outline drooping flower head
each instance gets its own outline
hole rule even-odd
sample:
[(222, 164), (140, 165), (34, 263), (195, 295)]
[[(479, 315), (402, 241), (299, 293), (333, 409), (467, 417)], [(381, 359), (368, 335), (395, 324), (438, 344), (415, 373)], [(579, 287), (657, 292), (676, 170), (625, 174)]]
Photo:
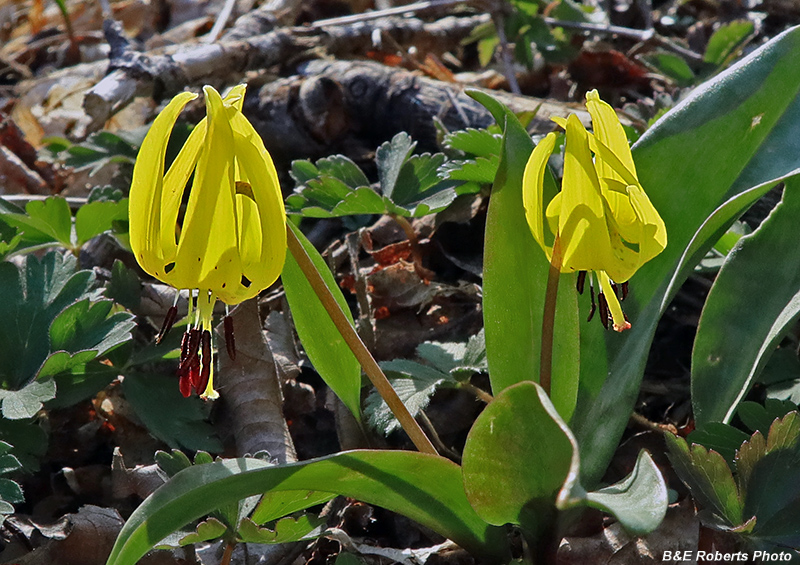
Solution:
[[(626, 135), (615, 111), (593, 90), (587, 94), (587, 108), (591, 116), (594, 134), (588, 133), (576, 115), (553, 119), (566, 130), (565, 154), (561, 189), (549, 201), (545, 201), (545, 175), (548, 160), (555, 147), (556, 133), (550, 133), (536, 146), (529, 159), (523, 176), (523, 202), (528, 224), (535, 239), (552, 261), (554, 240), (558, 237), (562, 255), (561, 272), (589, 272), (599, 282), (601, 318), (605, 326), (610, 315), (615, 330), (621, 331), (630, 327), (622, 311), (619, 300), (625, 292), (627, 280), (645, 263), (657, 255), (667, 246), (666, 227), (639, 183)], [(582, 291), (582, 276), (578, 283)]]
[[(186, 92), (177, 95), (156, 118), (143, 142), (134, 167), (129, 208), (131, 246), (138, 262), (147, 273), (178, 289), (189, 289), (198, 302), (194, 310), (190, 299), (190, 323), (184, 339), (180, 372), (182, 393), (187, 397), (193, 388), (205, 397), (214, 398), (211, 340), (211, 317), (216, 300), (233, 305), (255, 296), (274, 282), (280, 274), (286, 251), (285, 210), (275, 167), (258, 134), (241, 112), (246, 86), (238, 85), (224, 98), (211, 86), (204, 87), (207, 115), (193, 130), (169, 169), (164, 173), (167, 146), (172, 129), (184, 106), (198, 95)], [(183, 221), (179, 223), (179, 214), (187, 184), (193, 176)], [(175, 317), (174, 306), (167, 318)]]

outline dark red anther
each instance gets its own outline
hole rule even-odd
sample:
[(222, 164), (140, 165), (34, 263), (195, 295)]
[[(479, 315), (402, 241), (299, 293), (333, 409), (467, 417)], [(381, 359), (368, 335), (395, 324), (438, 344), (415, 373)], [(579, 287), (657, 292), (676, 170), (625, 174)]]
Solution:
[(180, 375), (179, 384), (179, 389), (181, 393), (184, 398), (188, 398), (191, 394), (192, 389), (192, 385), (190, 375), (187, 371), (186, 373)]
[(156, 337), (155, 341), (157, 345), (164, 339), (172, 327), (176, 319), (177, 315), (177, 306), (171, 306), (168, 310), (163, 322), (161, 329)]
[(578, 292), (582, 295), (584, 291), (585, 282), (587, 274), (587, 271), (579, 271), (578, 274), (576, 287)]
[(188, 371), (188, 381), (191, 385), (195, 392), (199, 394), (200, 390), (201, 370), (200, 360), (199, 356), (194, 356), (189, 366)]
[(586, 322), (590, 322), (595, 314), (596, 308), (595, 294), (594, 291), (593, 286), (590, 285), (590, 303), (591, 305), (589, 314)]
[(205, 329), (202, 333), (202, 343), (201, 362), (202, 364), (198, 381), (195, 387), (198, 394), (202, 393), (206, 388), (210, 377), (212, 362), (213, 362), (211, 350), (211, 332)]
[(622, 283), (621, 286), (621, 296), (620, 300), (624, 300), (627, 296), (629, 291), (628, 282), (627, 280), (626, 282)]
[(606, 330), (609, 328), (609, 313), (608, 304), (606, 299), (603, 293), (599, 293), (598, 296), (599, 314), (603, 325)]
[(190, 344), (190, 332), (187, 328), (182, 337), (181, 344), (180, 350), (181, 348), (180, 361), (182, 363), (188, 357)]
[(223, 321), (224, 325), (224, 331), (226, 348), (229, 358), (233, 361), (236, 357), (236, 351), (233, 318), (226, 315)]
[(182, 351), (179, 371), (185, 371), (189, 369), (193, 359), (197, 357), (198, 349), (200, 344), (201, 330), (197, 328), (193, 328), (188, 331), (189, 337), (185, 356)]

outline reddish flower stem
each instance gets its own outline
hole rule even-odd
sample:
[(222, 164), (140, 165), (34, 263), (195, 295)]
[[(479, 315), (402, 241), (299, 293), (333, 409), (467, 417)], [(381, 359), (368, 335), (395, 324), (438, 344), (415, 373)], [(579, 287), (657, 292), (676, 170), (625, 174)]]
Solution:
[(551, 389), (553, 348), (556, 307), (559, 279), (563, 258), (563, 253), (559, 236), (557, 234), (553, 246), (552, 257), (549, 268), (545, 296), (541, 340), (540, 373), (539, 383), (549, 396)]

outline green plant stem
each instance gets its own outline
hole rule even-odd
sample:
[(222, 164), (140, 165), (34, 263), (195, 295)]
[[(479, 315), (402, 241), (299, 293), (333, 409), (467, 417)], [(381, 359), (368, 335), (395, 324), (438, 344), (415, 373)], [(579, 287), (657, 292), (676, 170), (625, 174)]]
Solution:
[(471, 383), (467, 382), (459, 383), (459, 387), (471, 393), (478, 399), (482, 401), (487, 404), (493, 401), (493, 396), (487, 392)]
[(229, 540), (226, 544), (223, 555), (220, 562), (220, 565), (230, 565), (232, 554), (235, 547), (236, 543)]
[(555, 319), (558, 287), (560, 271), (562, 265), (563, 255), (559, 236), (557, 234), (553, 246), (552, 257), (549, 268), (545, 294), (541, 341), (540, 370), (539, 384), (549, 396), (551, 388), (552, 366)]
[(430, 440), (402, 402), (378, 364), (360, 338), (330, 291), (297, 237), (287, 223), (287, 244), (290, 251), (339, 332), (361, 365), (370, 380), (397, 419), (416, 447), (420, 452), (439, 455)]

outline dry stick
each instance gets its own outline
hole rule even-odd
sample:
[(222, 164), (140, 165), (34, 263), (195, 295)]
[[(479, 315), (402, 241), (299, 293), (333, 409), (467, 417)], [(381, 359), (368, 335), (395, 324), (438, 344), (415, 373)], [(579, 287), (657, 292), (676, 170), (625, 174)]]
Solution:
[(439, 455), (430, 440), (402, 402), (377, 363), (362, 341), (338, 304), (292, 229), (287, 224), (287, 244), (290, 251), (339, 332), (363, 368), (366, 374), (412, 441), (420, 452)]
[(559, 277), (563, 259), (560, 238), (556, 235), (552, 252), (552, 257), (549, 268), (545, 296), (542, 330), (540, 364), (540, 376), (539, 383), (549, 396), (551, 387), (552, 364), (555, 316)]
[(445, 7), (458, 4), (466, 4), (466, 0), (429, 0), (391, 8), (369, 12), (321, 20), (318, 20), (309, 25), (313, 28), (320, 28), (339, 25), (343, 25), (362, 22), (390, 16), (414, 14), (420, 11), (440, 7)]
[(413, 227), (407, 218), (394, 214), (389, 214), (400, 226), (403, 230), (410, 244), (416, 274), (422, 279), (427, 281), (432, 278), (433, 274), (422, 265), (422, 258), (417, 236)]

